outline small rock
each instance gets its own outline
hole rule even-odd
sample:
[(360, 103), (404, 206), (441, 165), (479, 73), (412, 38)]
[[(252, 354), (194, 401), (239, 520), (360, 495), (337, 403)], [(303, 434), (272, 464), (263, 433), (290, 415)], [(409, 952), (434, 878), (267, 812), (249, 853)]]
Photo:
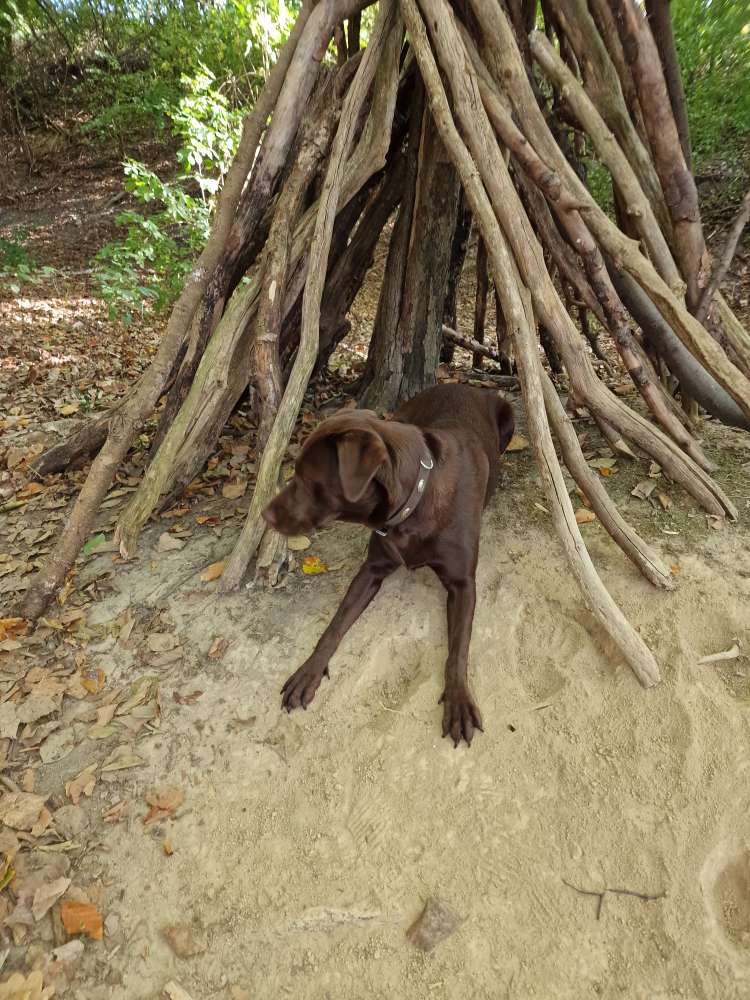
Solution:
[(442, 901), (436, 898), (429, 898), (421, 914), (408, 930), (407, 937), (415, 946), (426, 952), (433, 950), (437, 945), (455, 932), (463, 921)]
[(162, 933), (175, 954), (180, 958), (189, 958), (207, 951), (207, 939), (204, 931), (187, 925), (174, 925), (163, 928)]
[(54, 825), (59, 834), (66, 840), (74, 840), (87, 825), (87, 819), (83, 809), (75, 805), (66, 805), (54, 812)]

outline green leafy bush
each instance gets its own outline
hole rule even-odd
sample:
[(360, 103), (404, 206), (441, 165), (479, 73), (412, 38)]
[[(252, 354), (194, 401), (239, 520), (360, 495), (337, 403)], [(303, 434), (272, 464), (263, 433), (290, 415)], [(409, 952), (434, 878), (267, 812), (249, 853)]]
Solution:
[(235, 152), (241, 127), (242, 113), (230, 108), (228, 101), (218, 88), (213, 74), (204, 67), (196, 77), (183, 81), (186, 93), (174, 111), (164, 110), (171, 122), (173, 135), (181, 142), (177, 155), (179, 170), (174, 180), (165, 181), (141, 162), (129, 159), (125, 164), (125, 187), (147, 211), (128, 210), (118, 215), (117, 222), (127, 230), (123, 241), (106, 245), (96, 257), (96, 269), (101, 290), (112, 316), (119, 315), (127, 322), (148, 306), (159, 312), (172, 303), (179, 293), (186, 273), (208, 237), (211, 212), (216, 194)]
[(0, 238), (0, 279), (14, 295), (19, 294), (23, 283), (36, 283), (41, 279), (54, 274), (54, 268), (46, 266), (40, 268), (29, 254), (25, 245), (28, 235), (27, 230), (18, 227), (10, 238)]

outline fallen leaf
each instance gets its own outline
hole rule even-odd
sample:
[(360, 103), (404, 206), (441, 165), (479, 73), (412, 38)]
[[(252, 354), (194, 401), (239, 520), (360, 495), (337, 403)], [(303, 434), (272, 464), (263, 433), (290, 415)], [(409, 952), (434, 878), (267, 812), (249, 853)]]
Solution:
[(71, 884), (71, 879), (67, 878), (61, 877), (37, 889), (34, 895), (32, 905), (32, 914), (37, 922), (42, 919), (55, 903), (61, 897)]
[(70, 403), (57, 407), (58, 412), (63, 416), (69, 416), (74, 414), (78, 412), (80, 408), (80, 403)]
[(166, 856), (172, 856), (174, 853), (174, 848), (170, 839), (166, 838), (163, 842), (163, 851)]
[(598, 469), (599, 474), (603, 477), (609, 477), (617, 473), (617, 468), (606, 467), (602, 467)]
[(421, 914), (406, 932), (407, 938), (417, 947), (423, 951), (430, 952), (441, 942), (454, 933), (460, 926), (463, 921), (452, 910), (446, 903), (439, 899), (429, 898), (426, 903)]
[(661, 475), (662, 469), (657, 463), (652, 461), (649, 467), (648, 476), (651, 478), (657, 478)]
[(173, 697), (175, 702), (181, 705), (192, 705), (203, 695), (203, 691), (197, 690), (186, 695), (184, 695), (175, 690), (173, 693)]
[(196, 522), (200, 525), (217, 525), (219, 522), (218, 517), (201, 515), (196, 517)]
[(146, 796), (146, 801), (151, 807), (143, 821), (145, 826), (169, 818), (184, 801), (184, 794), (181, 789), (171, 786), (166, 786), (149, 792)]
[(165, 519), (176, 518), (182, 517), (189, 512), (190, 508), (186, 506), (179, 506), (161, 513), (161, 517)]
[(93, 553), (105, 543), (106, 539), (105, 534), (101, 533), (91, 537), (82, 548), (82, 554), (87, 557)]
[(165, 984), (163, 992), (169, 1000), (192, 1000), (191, 995), (179, 984), (174, 981), (170, 981)]
[(740, 649), (739, 645), (735, 643), (732, 647), (724, 651), (713, 654), (707, 655), (697, 661), (699, 665), (710, 664), (716, 662), (731, 660), (738, 658), (740, 655)]
[(81, 771), (77, 776), (66, 783), (65, 787), (66, 795), (70, 798), (74, 805), (78, 805), (81, 796), (90, 797), (96, 784), (96, 779), (95, 772), (97, 768), (96, 763)]
[(156, 653), (166, 652), (174, 649), (178, 644), (176, 637), (170, 633), (153, 633), (148, 636), (147, 644), (150, 651)]
[(656, 483), (648, 480), (643, 480), (637, 484), (631, 492), (631, 495), (639, 499), (645, 500), (649, 497), (656, 487)]
[(31, 830), (39, 818), (45, 803), (45, 798), (38, 794), (19, 792), (6, 792), (0, 801), (0, 821), (12, 829), (27, 831)]
[(44, 987), (43, 973), (39, 970), (34, 970), (27, 976), (16, 971), (4, 982), (0, 986), (0, 1000), (50, 1000), (55, 994), (55, 986)]
[(723, 529), (725, 521), (724, 518), (717, 515), (707, 515), (707, 520), (708, 526), (714, 530), (718, 531)]
[(589, 460), (588, 465), (592, 468), (599, 470), (607, 469), (610, 470), (616, 465), (617, 459), (613, 457), (600, 457)]
[(299, 536), (291, 536), (287, 538), (287, 546), (292, 551), (302, 551), (310, 547), (311, 541), (307, 536), (301, 535)]
[(159, 536), (157, 548), (159, 552), (177, 551), (182, 549), (185, 545), (184, 541), (167, 532), (164, 532)]
[(524, 450), (529, 447), (529, 440), (524, 436), (520, 434), (514, 434), (511, 439), (506, 449), (507, 452), (514, 452)]
[(21, 618), (7, 618), (5, 619), (0, 619), (0, 640), (12, 639), (16, 639), (25, 634), (28, 628), (28, 620)]
[(5, 702), (0, 707), (0, 738), (5, 739), (15, 739), (20, 723), (17, 712), (16, 704), (12, 702)]
[(234, 483), (226, 483), (222, 488), (222, 494), (225, 499), (233, 500), (238, 499), (245, 494), (247, 487), (247, 481), (238, 481)]
[(129, 746), (125, 746), (116, 748), (105, 761), (101, 768), (101, 772), (112, 772), (142, 765), (144, 763), (143, 759), (133, 752)]
[(596, 514), (592, 511), (585, 508), (579, 508), (575, 513), (575, 518), (578, 525), (585, 524), (593, 522), (597, 520)]
[(208, 566), (200, 575), (201, 582), (210, 582), (219, 578), (223, 574), (225, 566), (224, 561), (218, 561)]
[(209, 658), (220, 660), (224, 655), (230, 642), (224, 637), (216, 637), (213, 642), (207, 654)]
[(306, 575), (314, 575), (326, 573), (328, 569), (327, 565), (317, 556), (309, 556), (304, 558), (302, 566), (302, 572)]
[(101, 668), (92, 668), (81, 672), (80, 679), (81, 684), (86, 691), (91, 694), (97, 694), (102, 690), (105, 684), (106, 676), (104, 672)]
[(673, 506), (673, 502), (671, 498), (667, 495), (662, 493), (657, 494), (657, 498), (663, 510), (668, 510)]
[(101, 914), (94, 904), (71, 901), (64, 901), (60, 908), (60, 915), (64, 928), (69, 935), (85, 934), (93, 940), (103, 940), (103, 922)]
[(176, 955), (181, 958), (187, 958), (205, 952), (207, 948), (207, 941), (204, 931), (185, 925), (174, 925), (165, 927), (161, 930), (163, 935)]

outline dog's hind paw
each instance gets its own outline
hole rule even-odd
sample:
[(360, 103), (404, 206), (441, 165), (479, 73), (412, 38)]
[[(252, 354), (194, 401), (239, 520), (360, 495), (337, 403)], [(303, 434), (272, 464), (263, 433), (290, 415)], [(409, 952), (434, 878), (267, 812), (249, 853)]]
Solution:
[(443, 705), (443, 712), (442, 733), (443, 737), (448, 736), (453, 740), (455, 749), (463, 738), (470, 747), (476, 730), (483, 731), (481, 714), (477, 706), (466, 689), (450, 690), (446, 689), (441, 697), (440, 701)]
[(294, 674), (287, 679), (282, 689), (282, 707), (289, 713), (295, 708), (307, 708), (314, 698), (323, 676), (329, 676), (328, 667), (321, 668), (306, 661)]

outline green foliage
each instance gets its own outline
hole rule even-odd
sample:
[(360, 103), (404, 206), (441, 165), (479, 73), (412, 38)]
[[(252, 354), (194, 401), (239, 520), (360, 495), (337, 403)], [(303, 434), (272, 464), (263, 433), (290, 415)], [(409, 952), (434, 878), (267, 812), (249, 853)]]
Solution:
[(750, 133), (750, 7), (747, 0), (673, 0), (671, 5), (675, 37), (685, 87), (692, 144), (698, 162), (736, 148)]
[(172, 123), (172, 133), (181, 143), (177, 156), (180, 168), (175, 180), (165, 181), (141, 162), (130, 160), (125, 163), (126, 189), (148, 210), (144, 212), (129, 210), (120, 214), (116, 222), (126, 229), (125, 240), (107, 245), (97, 255), (97, 277), (111, 315), (119, 315), (127, 322), (149, 305), (158, 312), (170, 305), (179, 293), (187, 270), (207, 239), (215, 196), (234, 155), (239, 137), (242, 114), (231, 109), (225, 96), (218, 90), (213, 75), (204, 67), (195, 79), (183, 81), (186, 93), (174, 111), (164, 110)]
[(47, 266), (40, 268), (29, 254), (25, 245), (28, 235), (27, 230), (18, 228), (9, 239), (0, 237), (0, 282), (6, 283), (10, 291), (17, 296), (20, 292), (23, 283), (36, 283), (41, 279), (54, 274), (54, 268)]

